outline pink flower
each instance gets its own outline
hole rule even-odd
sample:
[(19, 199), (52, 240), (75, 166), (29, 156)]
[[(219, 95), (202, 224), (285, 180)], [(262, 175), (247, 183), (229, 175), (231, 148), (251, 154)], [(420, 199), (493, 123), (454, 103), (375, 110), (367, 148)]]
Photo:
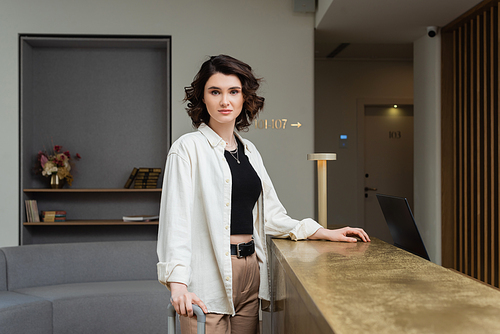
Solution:
[(40, 158), (40, 162), (42, 167), (43, 168), (48, 161), (48, 158), (46, 156), (42, 154)]
[(75, 157), (78, 161), (79, 160), (81, 159), (81, 156), (77, 153)]
[(69, 160), (70, 157), (70, 152), (69, 151), (65, 151), (64, 154)]
[(62, 148), (63, 147), (59, 145), (55, 145), (54, 147), (54, 151), (57, 153), (59, 153), (59, 152)]

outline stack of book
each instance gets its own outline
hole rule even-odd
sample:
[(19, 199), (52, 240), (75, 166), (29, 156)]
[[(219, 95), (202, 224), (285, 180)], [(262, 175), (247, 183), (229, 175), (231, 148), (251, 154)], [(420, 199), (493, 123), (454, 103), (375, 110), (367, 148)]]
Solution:
[(37, 202), (36, 200), (25, 200), (26, 212), (26, 218), (27, 222), (40, 222), (40, 219), (38, 211)]
[(139, 168), (134, 182), (134, 189), (150, 189), (158, 187), (158, 182), (161, 171), (161, 168)]
[(158, 188), (158, 183), (161, 172), (161, 168), (148, 168), (142, 167), (144, 168), (134, 168), (130, 175), (130, 176), (125, 185), (124, 188), (129, 188), (134, 182), (134, 189), (151, 189)]
[(65, 222), (66, 220), (66, 211), (42, 211), (42, 221), (45, 222)]

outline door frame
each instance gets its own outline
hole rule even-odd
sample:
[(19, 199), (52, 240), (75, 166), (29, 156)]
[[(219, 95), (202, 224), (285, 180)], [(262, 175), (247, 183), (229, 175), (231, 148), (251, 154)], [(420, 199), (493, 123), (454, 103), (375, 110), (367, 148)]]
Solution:
[(358, 226), (364, 227), (364, 181), (365, 161), (364, 157), (365, 129), (364, 115), (365, 111), (365, 106), (370, 105), (385, 105), (398, 104), (413, 105), (413, 98), (356, 98), (357, 108), (357, 165), (356, 169), (357, 181), (357, 188), (356, 192), (357, 200), (357, 220)]

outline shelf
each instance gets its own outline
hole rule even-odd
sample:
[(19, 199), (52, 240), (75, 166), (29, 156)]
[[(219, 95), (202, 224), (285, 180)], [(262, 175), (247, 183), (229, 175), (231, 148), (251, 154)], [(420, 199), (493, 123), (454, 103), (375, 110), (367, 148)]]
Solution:
[(23, 189), (23, 193), (100, 193), (125, 193), (129, 192), (132, 193), (157, 192), (161, 192), (162, 190), (161, 188), (149, 189), (133, 189), (119, 188), (101, 189), (97, 188), (93, 189), (89, 188), (73, 189), (58, 189), (42, 188), (37, 189)]
[[(171, 36), (61, 36), (30, 34), (19, 36), (20, 50), (19, 76), (20, 80), (20, 174), (19, 213), (20, 241), (22, 245), (35, 244), (124, 240), (153, 240), (157, 238), (158, 222), (124, 222), (121, 217), (159, 213), (162, 191), (160, 178), (155, 189), (123, 188), (134, 167), (157, 168), (164, 166), (171, 142)], [(47, 179), (32, 173), (38, 151), (56, 145), (62, 145), (73, 154), (80, 153), (83, 159), (75, 163), (75, 181), (72, 188), (67, 184), (61, 189), (51, 189)], [(35, 200), (39, 211), (67, 211), (66, 222), (28, 222), (25, 200)], [(107, 143), (112, 143), (112, 148), (102, 148)], [(137, 110), (145, 111), (137, 118)]]
[(63, 226), (89, 225), (158, 225), (158, 221), (142, 222), (125, 222), (121, 220), (70, 220), (65, 222), (24, 222), (23, 225), (26, 226), (33, 226), (37, 225), (44, 226), (54, 225)]

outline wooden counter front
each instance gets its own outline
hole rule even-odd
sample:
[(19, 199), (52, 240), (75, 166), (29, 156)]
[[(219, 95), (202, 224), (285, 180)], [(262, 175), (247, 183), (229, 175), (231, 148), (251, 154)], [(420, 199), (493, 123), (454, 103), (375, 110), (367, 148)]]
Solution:
[(500, 333), (500, 291), (463, 275), (432, 263), (372, 237), (371, 243), (359, 242), (355, 244), (320, 241), (293, 241), (282, 239), (270, 239), (272, 288), (273, 298), (271, 308), (270, 324), (264, 323), (264, 328), (269, 328), (272, 333), (334, 333), (338, 334), (373, 333)]

